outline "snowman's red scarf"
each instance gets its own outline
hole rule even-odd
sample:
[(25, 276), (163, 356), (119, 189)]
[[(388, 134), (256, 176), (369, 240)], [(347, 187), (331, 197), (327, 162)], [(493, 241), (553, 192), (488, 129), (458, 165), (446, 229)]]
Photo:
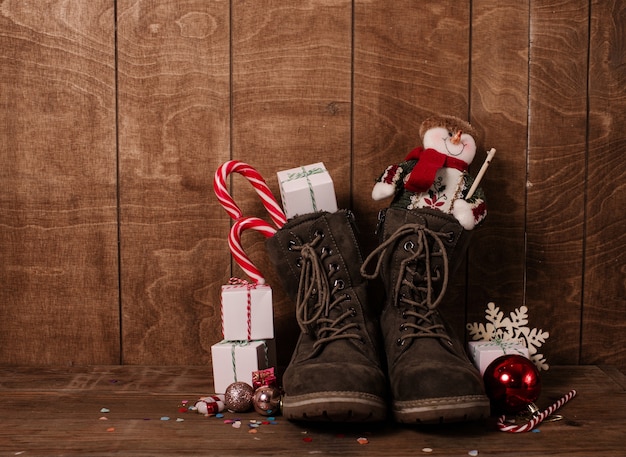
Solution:
[(465, 171), (468, 169), (468, 164), (462, 160), (440, 153), (434, 149), (430, 148), (417, 147), (408, 154), (405, 160), (413, 160), (418, 159), (417, 163), (411, 172), (407, 181), (404, 186), (407, 190), (414, 192), (424, 192), (430, 188), (434, 181), (436, 173), (439, 169), (445, 167)]

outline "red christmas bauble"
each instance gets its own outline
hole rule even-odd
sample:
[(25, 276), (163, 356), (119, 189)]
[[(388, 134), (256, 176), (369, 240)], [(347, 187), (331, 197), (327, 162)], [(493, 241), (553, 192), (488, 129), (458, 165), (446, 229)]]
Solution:
[(503, 355), (493, 361), (486, 369), (483, 376), (486, 392), (491, 401), (492, 408), (498, 413), (517, 413), (524, 409), (538, 398), (541, 390), (541, 383), (538, 369), (530, 360), (520, 355)]

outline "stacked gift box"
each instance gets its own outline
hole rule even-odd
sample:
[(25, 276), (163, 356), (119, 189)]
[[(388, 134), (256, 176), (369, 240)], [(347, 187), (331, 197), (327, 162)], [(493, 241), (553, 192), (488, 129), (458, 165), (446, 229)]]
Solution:
[(276, 362), (273, 320), (272, 290), (269, 285), (249, 283), (242, 281), (232, 281), (227, 285), (222, 286), (221, 295), (221, 305), (223, 340), (211, 346), (214, 381), (214, 389), (216, 393), (224, 393), (229, 385), (239, 381), (253, 385), (252, 378), (253, 372), (275, 366)]

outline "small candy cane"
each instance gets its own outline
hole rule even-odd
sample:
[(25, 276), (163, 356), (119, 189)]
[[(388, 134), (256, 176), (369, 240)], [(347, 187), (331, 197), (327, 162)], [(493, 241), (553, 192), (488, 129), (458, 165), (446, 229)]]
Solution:
[(257, 231), (269, 238), (275, 234), (276, 230), (265, 221), (257, 217), (241, 217), (233, 225), (230, 231), (228, 239), (229, 246), (235, 260), (249, 277), (257, 284), (265, 284), (265, 279), (258, 269), (254, 265), (244, 251), (241, 242), (241, 234), (243, 230), (252, 229)]
[(502, 415), (498, 420), (497, 424), (500, 431), (514, 433), (526, 432), (531, 430), (549, 416), (570, 400), (577, 394), (576, 390), (571, 390), (571, 391), (538, 415), (524, 425), (513, 425), (505, 424), (506, 415)]
[(229, 194), (226, 185), (226, 179), (231, 173), (236, 172), (246, 177), (260, 197), (274, 224), (279, 228), (285, 224), (286, 220), (285, 213), (275, 198), (264, 179), (256, 169), (243, 162), (235, 160), (231, 160), (224, 163), (216, 170), (214, 180), (214, 190), (217, 197), (221, 204), (229, 215), (236, 220), (240, 219), (243, 215), (241, 210)]

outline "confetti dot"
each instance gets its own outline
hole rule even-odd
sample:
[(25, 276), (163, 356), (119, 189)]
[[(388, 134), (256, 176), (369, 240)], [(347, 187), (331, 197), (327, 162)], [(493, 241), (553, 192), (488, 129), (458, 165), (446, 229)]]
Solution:
[(106, 408), (101, 408), (100, 412), (102, 413), (106, 413), (110, 412), (110, 409)]
[(363, 437), (359, 437), (357, 440), (358, 443), (362, 445), (370, 443), (369, 442), (369, 440), (367, 438)]
[(232, 427), (237, 429), (241, 427), (241, 422), (239, 421), (235, 421), (232, 423)]
[(115, 430), (115, 428), (114, 427), (110, 427), (109, 429), (108, 427), (106, 431), (109, 432), (114, 432)]
[(468, 452), (468, 456), (469, 455), (473, 457), (478, 456), (479, 453), (478, 450), (471, 450)]
[(235, 421), (231, 419), (226, 419), (222, 422), (225, 424), (233, 424)]
[(224, 414), (220, 413), (219, 413), (214, 416), (217, 418), (223, 418), (224, 416)]
[(176, 421), (177, 422), (182, 422), (185, 420), (181, 418), (177, 418)]
[(166, 416), (164, 416), (159, 419), (162, 421), (169, 421), (170, 419), (170, 417)]
[(108, 418), (104, 416), (103, 416), (98, 419), (104, 421), (108, 420)]
[(429, 447), (424, 447), (423, 449), (422, 447), (422, 452), (427, 453), (432, 453), (433, 451), (433, 449)]
[(252, 428), (247, 432), (251, 434), (255, 434), (259, 431), (255, 428)]
[(311, 437), (307, 437), (309, 436), (305, 437), (304, 436), (303, 441), (308, 443), (313, 441), (313, 438)]

